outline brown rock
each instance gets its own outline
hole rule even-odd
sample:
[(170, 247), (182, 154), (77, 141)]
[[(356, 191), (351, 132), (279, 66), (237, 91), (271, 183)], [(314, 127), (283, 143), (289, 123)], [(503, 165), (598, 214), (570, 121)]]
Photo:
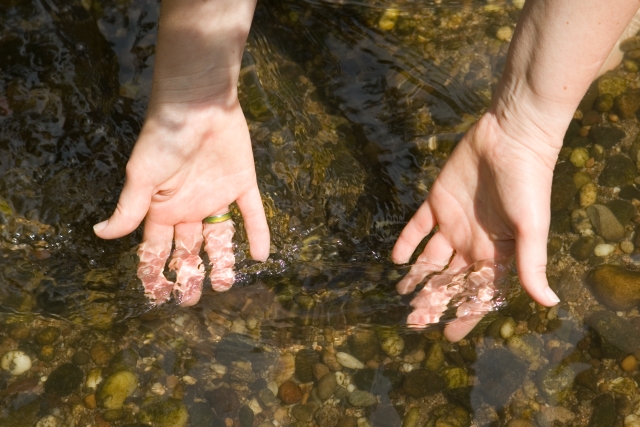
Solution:
[(640, 37), (638, 36), (634, 36), (623, 40), (620, 44), (620, 49), (624, 52), (640, 49)]
[(620, 311), (628, 310), (637, 306), (640, 302), (640, 272), (626, 269), (620, 266), (604, 264), (595, 268), (588, 273), (585, 279), (595, 298), (602, 304), (613, 310)]
[(90, 394), (84, 398), (84, 404), (87, 409), (94, 409), (98, 406), (97, 405), (95, 394)]
[(99, 366), (104, 366), (111, 360), (112, 354), (108, 346), (101, 342), (97, 342), (91, 347), (90, 351), (91, 357), (95, 364)]
[(615, 98), (615, 105), (620, 114), (623, 118), (629, 118), (634, 117), (635, 113), (640, 107), (640, 90), (631, 90), (624, 93)]
[(316, 363), (313, 367), (313, 371), (315, 379), (319, 380), (327, 374), (331, 372), (330, 371), (329, 367), (322, 363)]
[(283, 403), (283, 404), (288, 405), (299, 403), (302, 399), (302, 393), (299, 386), (295, 382), (291, 381), (287, 381), (280, 385), (278, 392), (278, 396)]

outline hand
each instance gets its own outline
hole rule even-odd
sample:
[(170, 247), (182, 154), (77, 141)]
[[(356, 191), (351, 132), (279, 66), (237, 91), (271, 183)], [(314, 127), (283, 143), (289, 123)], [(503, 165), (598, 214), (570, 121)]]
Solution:
[[(397, 285), (398, 293), (408, 294), (427, 276), (448, 266), (446, 279), (435, 277), (427, 283), (411, 304), (415, 307), (407, 323), (420, 326), (438, 321), (448, 302), (457, 292), (465, 289), (457, 277), (452, 288), (447, 288), (453, 277), (475, 262), (496, 259), (496, 263), (484, 262), (477, 271), (483, 272), (471, 276), (472, 288), (483, 294), (478, 301), (487, 303), (499, 289), (494, 280), (504, 275), (504, 262), (515, 254), (519, 276), (523, 287), (538, 302), (547, 306), (555, 305), (559, 300), (549, 287), (546, 277), (546, 248), (550, 214), (550, 195), (553, 170), (562, 140), (562, 135), (550, 135), (537, 126), (532, 125), (506, 131), (493, 114), (487, 113), (461, 140), (435, 181), (427, 199), (406, 226), (399, 237), (391, 255), (395, 263), (406, 263), (421, 240), (438, 227), (412, 269)], [(458, 311), (458, 319), (446, 326), (445, 334), (449, 340), (456, 341), (464, 337), (490, 308), (488, 304), (471, 305), (465, 304)]]
[[(243, 216), (253, 259), (265, 261), (269, 254), (269, 232), (256, 180), (250, 137), (245, 119), (235, 94), (226, 102), (219, 99), (177, 103), (154, 103), (152, 98), (144, 125), (127, 166), (126, 182), (113, 217), (94, 227), (97, 236), (107, 239), (120, 237), (132, 232), (144, 218), (144, 235), (138, 254), (140, 258), (137, 275), (142, 281), (147, 295), (156, 305), (165, 302), (173, 293), (181, 305), (193, 305), (199, 300), (204, 276), (204, 266), (199, 254), (203, 242), (212, 265), (210, 275), (213, 288), (217, 291), (227, 290), (234, 281), (233, 265), (234, 261), (231, 239), (234, 231), (232, 221), (203, 225), (202, 221), (205, 217), (227, 212), (231, 203), (236, 202)], [(162, 273), (171, 251), (173, 241), (175, 248), (169, 267), (177, 273), (176, 284), (169, 282)]]

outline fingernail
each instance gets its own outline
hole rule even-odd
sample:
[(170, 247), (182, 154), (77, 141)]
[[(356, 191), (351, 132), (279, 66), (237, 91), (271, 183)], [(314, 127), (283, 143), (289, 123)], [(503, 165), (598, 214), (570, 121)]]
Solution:
[(554, 305), (560, 302), (560, 300), (558, 296), (554, 293), (550, 287), (547, 287), (545, 291), (545, 295), (550, 302)]
[(97, 233), (98, 233), (103, 230), (107, 226), (108, 222), (108, 220), (106, 220), (104, 221), (94, 225), (93, 228), (94, 232)]

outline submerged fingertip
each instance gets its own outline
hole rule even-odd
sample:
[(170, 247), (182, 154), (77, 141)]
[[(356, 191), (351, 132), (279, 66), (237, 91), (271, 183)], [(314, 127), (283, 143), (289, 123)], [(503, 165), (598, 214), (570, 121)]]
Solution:
[(560, 301), (560, 299), (554, 291), (549, 287), (548, 287), (544, 290), (544, 294), (546, 298), (549, 303), (549, 306), (557, 305)]

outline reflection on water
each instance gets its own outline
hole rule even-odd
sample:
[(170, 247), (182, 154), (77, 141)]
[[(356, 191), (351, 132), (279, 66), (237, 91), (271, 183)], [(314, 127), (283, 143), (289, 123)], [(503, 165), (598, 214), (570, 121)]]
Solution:
[[(0, 423), (4, 426), (273, 426), (290, 425), (351, 426), (587, 425), (611, 425), (636, 410), (636, 348), (625, 337), (634, 336), (634, 321), (605, 310), (589, 314), (590, 333), (581, 321), (595, 302), (580, 285), (580, 274), (601, 259), (589, 254), (599, 242), (568, 209), (574, 209), (578, 182), (567, 156), (561, 158), (554, 187), (550, 279), (566, 303), (550, 310), (535, 306), (519, 289), (514, 271), (506, 270), (501, 287), (490, 290), (464, 276), (465, 300), (441, 301), (442, 321), (422, 331), (405, 327), (413, 295), (399, 296), (394, 287), (411, 269), (392, 265), (388, 255), (396, 236), (423, 199), (457, 140), (483, 111), (501, 69), (521, 2), (467, 1), (260, 1), (243, 61), (239, 96), (251, 130), (260, 184), (276, 250), (265, 264), (250, 261), (241, 221), (235, 238), (236, 284), (229, 292), (215, 293), (208, 278), (199, 304), (185, 309), (173, 303), (151, 308), (136, 275), (138, 232), (113, 242), (95, 239), (90, 226), (109, 215), (117, 199), (127, 158), (142, 123), (150, 88), (159, 5), (148, 0), (7, 1), (0, 4), (0, 229)], [(452, 345), (443, 338), (443, 324), (475, 305), (487, 303), (492, 311), (466, 339)], [(576, 120), (568, 134), (568, 150), (585, 145), (584, 130)], [(606, 259), (622, 264), (631, 262), (619, 250)], [(596, 126), (608, 115), (584, 110)], [(592, 162), (581, 182), (603, 169)], [(632, 118), (621, 124), (630, 136), (637, 127)], [(447, 275), (434, 275), (425, 287), (437, 284)], [(590, 247), (583, 258), (574, 241)], [(618, 194), (602, 190), (605, 204)], [(615, 183), (634, 195), (631, 182)], [(597, 140), (586, 146), (614, 147)], [(630, 227), (635, 206), (623, 225)]]

